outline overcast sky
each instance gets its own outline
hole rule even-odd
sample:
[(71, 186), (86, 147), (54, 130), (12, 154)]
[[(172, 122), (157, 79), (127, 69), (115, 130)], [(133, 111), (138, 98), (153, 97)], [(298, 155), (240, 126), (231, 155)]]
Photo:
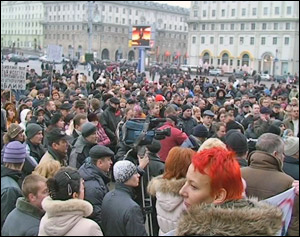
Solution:
[(186, 8), (190, 8), (191, 2), (192, 1), (152, 1), (154, 2), (165, 3), (169, 5), (178, 6), (184, 7)]

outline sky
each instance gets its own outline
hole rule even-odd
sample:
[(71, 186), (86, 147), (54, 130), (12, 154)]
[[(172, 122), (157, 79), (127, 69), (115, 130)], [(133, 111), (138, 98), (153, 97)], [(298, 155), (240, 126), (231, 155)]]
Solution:
[(186, 8), (190, 8), (191, 2), (192, 1), (152, 1), (154, 2), (163, 3), (163, 4), (165, 3), (169, 5), (184, 7)]

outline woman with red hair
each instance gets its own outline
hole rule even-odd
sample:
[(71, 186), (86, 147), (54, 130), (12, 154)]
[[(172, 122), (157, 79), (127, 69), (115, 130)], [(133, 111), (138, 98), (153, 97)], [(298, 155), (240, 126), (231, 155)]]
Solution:
[(7, 116), (7, 128), (9, 128), (12, 123), (18, 124), (18, 114), (16, 108), (16, 106), (12, 103), (8, 103), (6, 104), (5, 104), (4, 108), (6, 112)]
[(196, 154), (193, 150), (188, 148), (175, 147), (171, 149), (165, 162), (165, 170), (162, 176), (158, 176), (152, 179), (148, 186), (148, 191), (152, 196), (156, 196), (157, 201), (156, 202), (157, 219), (160, 230), (159, 231), (159, 235), (162, 235), (172, 230), (177, 226), (177, 222), (180, 215), (184, 208), (183, 203), (183, 198), (179, 195), (179, 191), (183, 186), (186, 180), (185, 178), (189, 166), (190, 166), (193, 155)]
[(244, 190), (240, 168), (234, 153), (218, 146), (213, 148), (202, 150), (193, 157), (192, 163), (189, 167), (186, 177), (186, 182), (179, 193), (183, 196), (186, 211), (183, 212), (179, 220), (176, 231), (176, 235), (183, 236), (187, 235), (214, 236), (224, 235), (228, 236), (247, 235), (275, 235), (281, 228), (281, 219), (282, 215), (281, 210), (274, 206), (251, 199), (243, 199), (242, 196)]

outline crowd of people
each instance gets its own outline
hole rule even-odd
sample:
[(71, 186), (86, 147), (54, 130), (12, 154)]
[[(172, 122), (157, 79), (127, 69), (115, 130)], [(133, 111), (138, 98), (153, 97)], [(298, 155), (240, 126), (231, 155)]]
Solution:
[[(261, 201), (294, 188), (296, 194), (289, 226), (282, 233), (286, 235), (299, 235), (299, 90), (297, 86), (284, 83), (273, 85), (269, 88), (263, 84), (255, 84), (249, 81), (240, 82), (232, 76), (228, 82), (186, 73), (160, 70), (159, 80), (152, 80), (143, 73), (120, 67), (108, 68), (104, 65), (95, 68), (90, 81), (87, 76), (67, 64), (62, 71), (50, 71), (51, 67), (44, 65), (41, 76), (28, 67), (25, 91), (1, 90), (1, 232), (3, 236), (19, 235), (30, 236), (34, 235), (133, 236), (145, 236), (150, 233), (145, 224), (147, 211), (142, 205), (146, 194), (152, 197), (151, 216), (153, 235), (276, 235), (282, 228), (282, 211), (277, 207)], [(163, 130), (169, 128), (172, 135), (150, 141), (146, 146), (146, 153), (142, 155), (127, 144), (124, 135), (127, 121), (134, 119), (142, 120), (148, 118), (165, 119), (153, 129)]]

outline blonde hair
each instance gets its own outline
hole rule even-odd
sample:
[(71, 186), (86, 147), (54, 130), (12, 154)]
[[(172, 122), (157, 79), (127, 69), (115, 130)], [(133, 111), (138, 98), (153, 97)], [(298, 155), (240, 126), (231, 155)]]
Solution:
[(36, 166), (34, 171), (31, 173), (34, 174), (39, 175), (45, 177), (46, 179), (53, 178), (54, 176), (61, 167), (60, 163), (58, 161), (54, 160), (48, 160), (48, 161), (40, 163)]
[(226, 146), (220, 139), (216, 138), (210, 138), (204, 142), (201, 146), (198, 151), (199, 152), (203, 150), (212, 148), (216, 147), (220, 147), (226, 149), (227, 151), (227, 147)]

